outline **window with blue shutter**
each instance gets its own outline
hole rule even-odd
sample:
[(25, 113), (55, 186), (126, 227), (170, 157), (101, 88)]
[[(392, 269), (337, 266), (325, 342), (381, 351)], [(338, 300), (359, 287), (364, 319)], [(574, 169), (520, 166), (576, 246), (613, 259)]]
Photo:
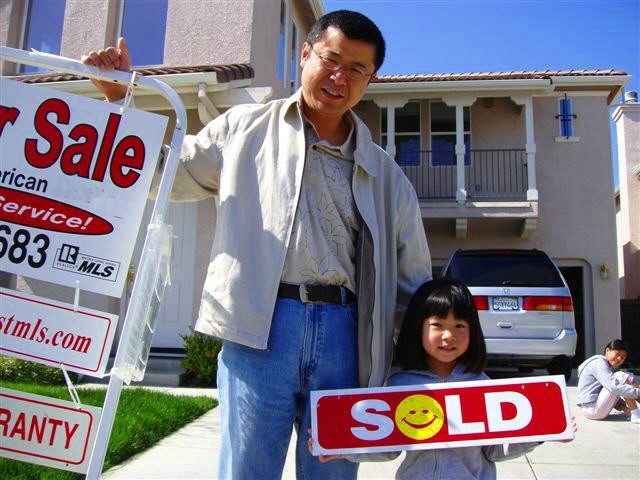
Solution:
[(555, 117), (559, 119), (560, 135), (562, 137), (570, 138), (574, 136), (574, 125), (573, 121), (576, 116), (573, 112), (572, 99), (566, 96), (559, 99), (559, 114)]

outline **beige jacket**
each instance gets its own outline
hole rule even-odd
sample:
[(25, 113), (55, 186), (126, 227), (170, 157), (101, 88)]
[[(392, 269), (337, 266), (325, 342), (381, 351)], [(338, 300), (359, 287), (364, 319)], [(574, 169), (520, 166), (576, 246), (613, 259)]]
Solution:
[[(181, 155), (182, 161), (173, 186), (172, 201), (194, 201), (213, 195), (218, 209), (210, 264), (208, 268), (196, 330), (258, 349), (267, 349), (272, 315), (300, 191), (305, 158), (305, 141), (302, 122), (295, 105), (301, 97), (299, 92), (289, 98), (262, 104), (243, 105), (232, 108), (208, 124), (197, 136), (186, 136)], [(356, 206), (363, 220), (363, 228), (359, 236), (356, 263), (356, 280), (358, 292), (359, 378), (362, 386), (380, 386), (384, 381), (392, 360), (394, 325), (397, 304), (405, 305), (415, 289), (431, 277), (430, 256), (415, 191), (401, 170), (383, 150), (373, 143), (369, 129), (352, 113), (356, 131), (355, 165), (352, 186)]]

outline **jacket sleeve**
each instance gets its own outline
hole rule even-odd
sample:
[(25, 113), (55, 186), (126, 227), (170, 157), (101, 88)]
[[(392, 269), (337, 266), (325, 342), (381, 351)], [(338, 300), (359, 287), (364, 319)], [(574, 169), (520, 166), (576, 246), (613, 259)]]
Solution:
[(186, 135), (181, 149), (180, 160), (173, 185), (171, 196), (171, 201), (198, 201), (217, 194), (223, 159), (223, 152), (229, 133), (229, 112), (226, 112), (210, 122), (196, 135)]
[(494, 462), (507, 460), (516, 458), (530, 452), (543, 443), (541, 442), (529, 442), (531, 443), (526, 443), (504, 444), (483, 446), (482, 449), (484, 455), (489, 461)]
[(402, 176), (402, 182), (398, 187), (398, 212), (396, 225), (397, 263), (397, 299), (398, 315), (403, 315), (411, 297), (419, 286), (432, 278), (431, 269), (431, 259), (422, 218), (415, 190), (406, 177)]
[(595, 363), (592, 372), (597, 381), (607, 390), (616, 395), (624, 397), (630, 397), (634, 398), (638, 396), (638, 390), (630, 384), (621, 383), (619, 380), (614, 377), (613, 371), (609, 368), (607, 366), (606, 360)]

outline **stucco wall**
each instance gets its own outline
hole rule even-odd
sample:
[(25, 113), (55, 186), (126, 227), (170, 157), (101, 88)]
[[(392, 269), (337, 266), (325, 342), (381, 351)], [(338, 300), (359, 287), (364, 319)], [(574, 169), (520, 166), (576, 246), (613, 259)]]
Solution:
[(168, 7), (164, 65), (179, 65), (247, 63), (251, 61), (251, 40), (254, 2), (250, 1), (231, 2), (227, 1), (195, 0), (169, 0)]
[(490, 98), (491, 106), (487, 106), (483, 98), (479, 98), (471, 107), (472, 149), (523, 149), (526, 142), (524, 124), (524, 111), (522, 107), (516, 105), (508, 98), (498, 98)]
[(629, 299), (640, 298), (640, 179), (637, 174), (632, 173), (633, 169), (640, 165), (640, 104), (626, 104), (617, 108), (614, 112), (613, 117), (616, 123), (619, 169), (620, 191), (620, 207), (618, 227), (618, 240), (623, 268), (619, 275), (621, 279), (621, 297)]
[(115, 44), (118, 12), (117, 2), (105, 2), (101, 0), (67, 0), (66, 4), (61, 45), (61, 55), (71, 58), (78, 59), (89, 51), (98, 49)]

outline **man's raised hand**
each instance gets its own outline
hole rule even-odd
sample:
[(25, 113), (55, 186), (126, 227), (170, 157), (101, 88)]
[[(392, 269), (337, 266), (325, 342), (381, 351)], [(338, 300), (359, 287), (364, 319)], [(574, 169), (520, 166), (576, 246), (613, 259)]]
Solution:
[[(117, 47), (109, 47), (96, 51), (92, 51), (87, 54), (82, 56), (81, 60), (84, 64), (94, 66), (101, 70), (110, 71), (116, 70), (128, 72), (131, 66), (131, 60), (127, 45), (123, 37), (120, 37), (117, 43)], [(103, 93), (108, 101), (114, 101), (122, 99), (126, 94), (127, 86), (107, 81), (96, 80), (92, 79), (92, 83)]]

